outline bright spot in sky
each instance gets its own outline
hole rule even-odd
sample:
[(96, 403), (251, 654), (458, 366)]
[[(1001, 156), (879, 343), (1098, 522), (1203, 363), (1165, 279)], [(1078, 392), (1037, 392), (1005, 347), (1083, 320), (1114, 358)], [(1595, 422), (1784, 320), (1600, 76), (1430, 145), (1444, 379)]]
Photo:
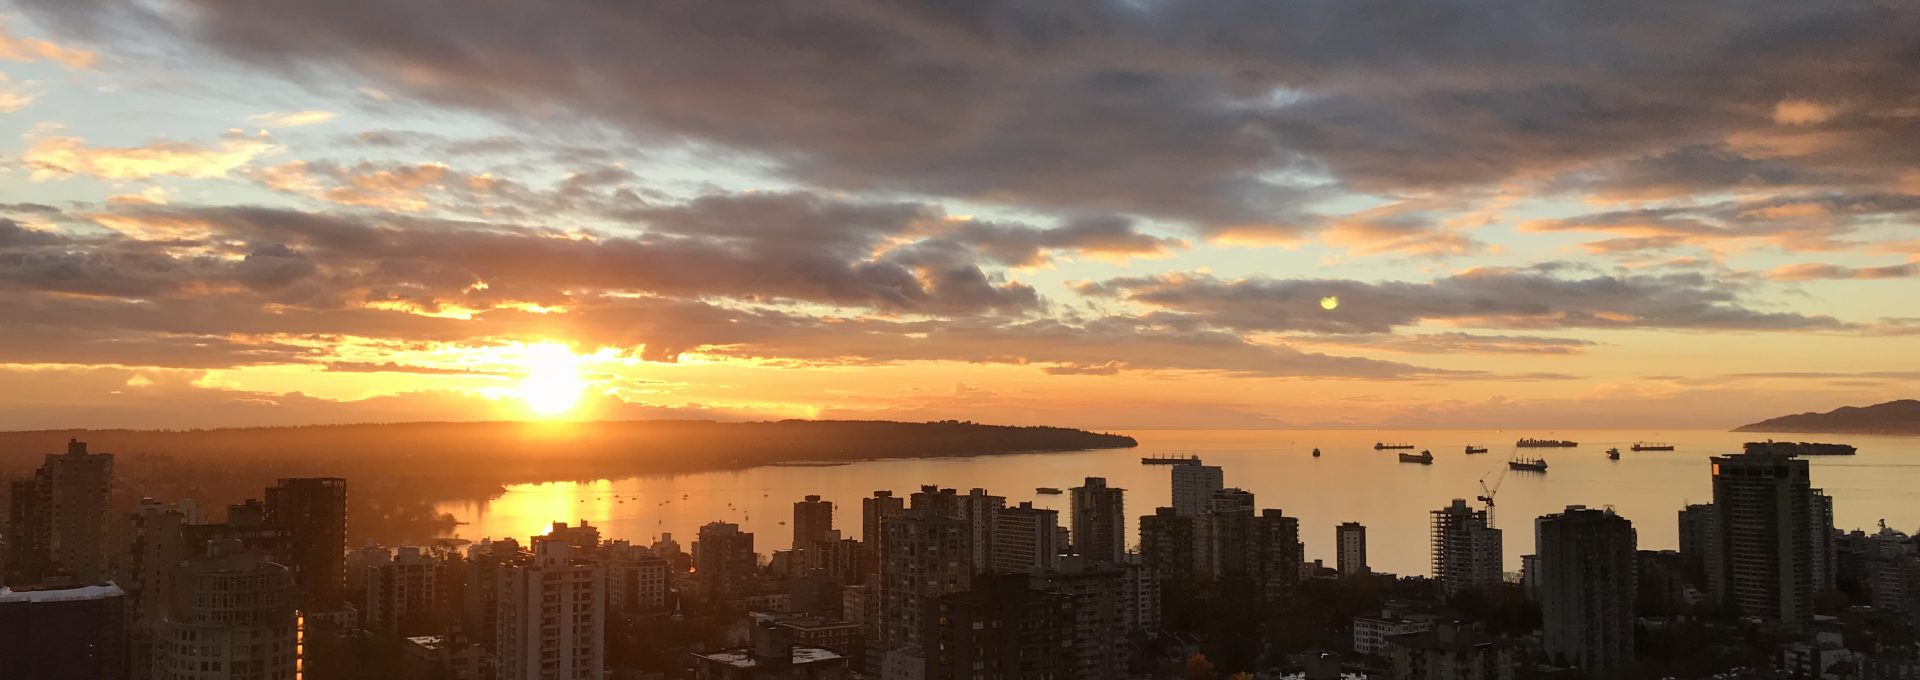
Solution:
[(553, 343), (527, 346), (523, 363), (525, 375), (519, 390), (520, 399), (537, 415), (545, 417), (558, 416), (573, 408), (579, 401), (588, 384), (580, 373), (582, 360), (564, 345)]
[(1339, 304), (1339, 300), (1337, 296), (1327, 296), (1320, 299), (1320, 306), (1325, 310), (1333, 310), (1337, 308)]

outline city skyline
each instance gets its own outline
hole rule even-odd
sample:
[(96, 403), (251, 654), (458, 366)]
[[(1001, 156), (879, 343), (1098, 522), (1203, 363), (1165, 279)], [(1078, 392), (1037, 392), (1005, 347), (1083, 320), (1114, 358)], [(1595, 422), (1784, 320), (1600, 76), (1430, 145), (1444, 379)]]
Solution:
[(1190, 2), (928, 8), (798, 4), (757, 9), (570, 3), (548, 6), (271, 2), (14, 0), (0, 18), (0, 318), (0, 378), (0, 427), (200, 427), (412, 420), (704, 418), (950, 419), (1092, 427), (1730, 427), (1772, 416), (1910, 397), (1920, 246), (1911, 221), (1920, 204), (1909, 43), (1920, 17), (1888, 3), (1708, 3), (1677, 10), (1634, 3), (1608, 12), (1564, 2), (1416, 7), (1361, 2), (1232, 7)]

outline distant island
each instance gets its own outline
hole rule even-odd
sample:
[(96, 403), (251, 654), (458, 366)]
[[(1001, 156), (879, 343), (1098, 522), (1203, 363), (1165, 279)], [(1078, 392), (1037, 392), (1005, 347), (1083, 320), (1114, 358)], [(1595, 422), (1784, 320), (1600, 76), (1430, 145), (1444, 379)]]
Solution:
[(220, 518), (218, 509), (258, 494), (280, 477), (330, 476), (349, 479), (350, 538), (394, 541), (426, 537), (452, 528), (452, 517), (431, 512), (434, 501), (492, 498), (507, 484), (587, 480), (745, 468), (776, 464), (849, 462), (868, 459), (954, 457), (1027, 452), (1127, 448), (1138, 445), (1132, 437), (1065, 428), (1002, 426), (959, 421), (922, 422), (788, 420), (768, 422), (724, 423), (707, 421), (501, 422), (446, 422), (179, 430), (56, 430), (0, 432), (0, 479), (17, 478), (39, 465), (44, 454), (64, 451), (69, 438), (86, 441), (94, 451), (115, 454), (116, 508), (128, 511), (142, 496), (170, 500), (194, 498)]
[(1774, 418), (1736, 428), (1735, 432), (1887, 434), (1896, 435), (1920, 435), (1920, 400), (1904, 399), (1863, 407), (1843, 407), (1824, 413), (1811, 412)]

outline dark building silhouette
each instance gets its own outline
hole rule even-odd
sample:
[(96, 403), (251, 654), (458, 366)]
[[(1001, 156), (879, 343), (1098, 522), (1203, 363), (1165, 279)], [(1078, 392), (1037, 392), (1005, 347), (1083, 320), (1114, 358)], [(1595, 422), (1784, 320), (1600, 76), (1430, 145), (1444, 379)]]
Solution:
[(1228, 488), (1215, 492), (1208, 500), (1208, 508), (1201, 518), (1205, 529), (1202, 549), (1197, 553), (1203, 564), (1195, 570), (1217, 579), (1227, 575), (1242, 575), (1251, 573), (1251, 555), (1253, 539), (1253, 520), (1256, 507), (1254, 494), (1238, 488)]
[(791, 548), (796, 551), (812, 549), (816, 543), (826, 540), (828, 532), (833, 530), (834, 515), (832, 502), (825, 501), (818, 495), (807, 495), (804, 500), (794, 503), (792, 524), (793, 536)]
[(1197, 534), (1196, 527), (1202, 518), (1180, 515), (1174, 507), (1160, 507), (1155, 514), (1140, 517), (1140, 550), (1142, 563), (1171, 581), (1181, 583), (1191, 582), (1195, 577)]
[(919, 655), (924, 629), (922, 618), (932, 598), (968, 587), (971, 561), (968, 555), (970, 540), (965, 521), (936, 511), (937, 506), (916, 507), (900, 515), (885, 518), (881, 523), (882, 551), (877, 587), (880, 619), (869, 637), (891, 648), (910, 650), (912, 654)]
[(1025, 573), (1037, 569), (1050, 569), (1058, 566), (1062, 546), (1058, 542), (1059, 517), (1056, 510), (1033, 507), (1032, 502), (1021, 502), (1017, 506), (999, 509), (994, 515), (989, 565), (992, 571), (1000, 573)]
[(1710, 503), (1688, 505), (1678, 512), (1678, 534), (1679, 550), (1689, 582), (1697, 586), (1704, 587), (1708, 586), (1707, 567), (1715, 544), (1714, 535), (1715, 511)]
[(1472, 590), (1486, 590), (1499, 585), (1503, 579), (1503, 552), (1501, 531), (1491, 526), (1486, 511), (1472, 509), (1464, 499), (1454, 499), (1447, 508), (1432, 511), (1432, 575), (1448, 596)]
[(925, 635), (926, 678), (930, 680), (969, 680), (975, 678), (999, 678), (1007, 680), (1046, 680), (1072, 677), (1074, 615), (1069, 597), (1031, 588), (1026, 575), (975, 576), (970, 589), (933, 598)]
[(119, 680), (126, 677), (125, 608), (124, 594), (119, 587), (110, 584), (26, 591), (14, 591), (0, 587), (0, 677), (39, 680)]
[(1074, 487), (1070, 490), (1072, 507), (1071, 524), (1071, 539), (1075, 553), (1089, 560), (1119, 562), (1123, 560), (1125, 552), (1124, 490), (1108, 486), (1106, 480), (1100, 477), (1088, 477), (1082, 486)]
[(1768, 451), (1711, 457), (1714, 499), (1713, 541), (1707, 571), (1714, 596), (1737, 613), (1798, 627), (1812, 621), (1814, 597), (1819, 588), (1825, 547), (1815, 541), (1821, 519), (1830, 511), (1810, 484), (1808, 462)]
[(291, 571), (299, 590), (299, 604), (304, 607), (330, 606), (343, 597), (346, 582), (345, 563), (347, 520), (347, 484), (343, 478), (287, 478), (266, 489), (264, 507), (266, 524), (286, 532), (286, 550), (277, 560)]
[(1253, 546), (1251, 564), (1254, 581), (1261, 598), (1268, 601), (1282, 600), (1290, 597), (1299, 584), (1304, 563), (1304, 547), (1300, 540), (1298, 519), (1286, 516), (1280, 509), (1268, 508), (1252, 519)]
[(1613, 680), (1629, 677), (1634, 656), (1634, 620), (1636, 557), (1636, 534), (1630, 522), (1612, 512), (1570, 505), (1564, 512), (1540, 517), (1536, 522), (1537, 590), (1543, 617), (1543, 645), (1550, 660), (1579, 667), (1585, 680)]
[(10, 483), (10, 518), (5, 583), (19, 588), (46, 585), (91, 585), (110, 579), (107, 540), (114, 459), (111, 454), (89, 453), (85, 442), (71, 439), (64, 454), (47, 454), (31, 478)]
[(863, 575), (877, 573), (879, 566), (878, 562), (880, 552), (883, 548), (880, 524), (885, 517), (896, 516), (904, 512), (905, 508), (904, 499), (896, 496), (889, 490), (876, 490), (872, 496), (862, 500), (862, 533), (859, 539), (864, 543), (860, 569)]
[(1336, 526), (1337, 563), (1337, 571), (1343, 576), (1368, 572), (1366, 527), (1358, 522), (1346, 522)]
[(695, 579), (703, 597), (720, 598), (743, 594), (750, 588), (758, 560), (754, 550), (754, 534), (740, 531), (738, 525), (724, 522), (713, 522), (701, 527), (694, 548)]
[(302, 664), (301, 619), (294, 606), (298, 591), (290, 570), (282, 565), (263, 560), (234, 540), (219, 540), (209, 546), (205, 557), (191, 559), (176, 568), (173, 600), (164, 619), (157, 625), (153, 676), (160, 679), (217, 677), (238, 680), (272, 680), (293, 677)]

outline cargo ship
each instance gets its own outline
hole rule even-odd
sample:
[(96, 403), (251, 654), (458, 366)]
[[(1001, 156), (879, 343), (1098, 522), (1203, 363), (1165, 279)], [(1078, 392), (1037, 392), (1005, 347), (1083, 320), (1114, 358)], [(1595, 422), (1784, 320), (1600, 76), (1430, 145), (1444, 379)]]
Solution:
[(1520, 456), (1510, 460), (1508, 464), (1510, 469), (1514, 470), (1534, 472), (1546, 472), (1548, 468), (1548, 464), (1544, 459), (1531, 457)]
[(1141, 458), (1141, 464), (1146, 465), (1197, 465), (1201, 464), (1201, 459), (1197, 454), (1189, 457), (1182, 457), (1170, 454), (1168, 455), (1158, 455)]
[(1579, 443), (1567, 440), (1522, 438), (1516, 442), (1516, 447), (1529, 448), (1554, 448), (1577, 447)]
[(1671, 451), (1675, 450), (1674, 445), (1662, 443), (1640, 442), (1636, 442), (1631, 446), (1631, 450), (1638, 452), (1643, 451)]
[(1410, 444), (1406, 443), (1378, 442), (1372, 447), (1376, 450), (1411, 450), (1416, 447)]
[(1418, 454), (1414, 454), (1402, 453), (1398, 454), (1399, 461), (1403, 463), (1416, 463), (1426, 465), (1431, 465), (1434, 459), (1434, 457), (1429, 450), (1423, 450)]
[(1744, 449), (1748, 454), (1769, 453), (1788, 455), (1818, 456), (1827, 455), (1854, 455), (1858, 452), (1855, 446), (1844, 444), (1798, 442), (1768, 442), (1749, 442), (1744, 444)]
[(1037, 494), (1048, 495), (1059, 495), (1063, 493), (1061, 489), (1052, 487), (1037, 487), (1035, 490)]
[(1465, 445), (1465, 454), (1480, 454), (1489, 452), (1488, 448), (1483, 446)]

